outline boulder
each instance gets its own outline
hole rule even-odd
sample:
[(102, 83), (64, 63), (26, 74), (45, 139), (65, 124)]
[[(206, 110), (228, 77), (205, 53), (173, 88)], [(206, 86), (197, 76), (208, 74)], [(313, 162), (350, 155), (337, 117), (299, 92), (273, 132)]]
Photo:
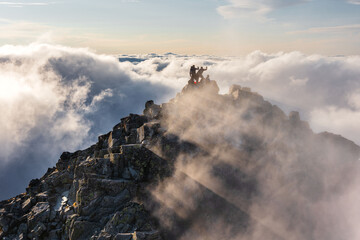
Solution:
[(76, 202), (76, 195), (79, 188), (79, 180), (75, 179), (72, 184), (69, 191), (69, 194), (68, 199), (69, 197), (69, 202), (72, 203)]
[(152, 119), (158, 119), (160, 117), (161, 113), (161, 109), (160, 105), (154, 104), (154, 101), (152, 100), (150, 100), (145, 103), (145, 108), (143, 112), (143, 113), (147, 118)]
[(126, 144), (135, 144), (137, 143), (138, 135), (137, 129), (131, 129), (129, 135), (125, 137), (125, 140)]
[(111, 219), (105, 226), (104, 231), (105, 231), (111, 234), (115, 234), (125, 232), (131, 231), (132, 227), (131, 224), (135, 219), (134, 213), (128, 213), (123, 211), (121, 212), (117, 212), (113, 215)]
[(133, 234), (131, 233), (118, 233), (114, 238), (114, 240), (133, 240)]
[(129, 135), (131, 130), (134, 129), (136, 129), (143, 125), (146, 121), (147, 123), (147, 119), (145, 116), (141, 116), (136, 114), (130, 114), (129, 116), (121, 119), (121, 123), (126, 136), (128, 136)]
[(82, 208), (87, 206), (91, 202), (95, 199), (97, 198), (96, 193), (94, 193), (93, 189), (90, 188), (85, 185), (86, 186), (80, 186), (78, 192), (77, 190), (76, 198), (76, 202), (79, 206), (80, 209), (79, 210)]
[(33, 238), (39, 239), (43, 233), (47, 230), (46, 226), (41, 222), (38, 222), (34, 228), (31, 232), (32, 239)]
[(109, 150), (107, 150), (111, 148), (107, 148), (105, 149), (96, 150), (94, 153), (94, 157), (97, 158), (104, 158), (105, 155), (109, 153)]
[(161, 239), (160, 235), (158, 231), (141, 232), (137, 232), (137, 231), (133, 233), (133, 239), (136, 240), (161, 240)]
[(49, 220), (50, 214), (50, 206), (48, 202), (38, 202), (31, 210), (27, 217), (27, 222), (29, 229), (33, 229), (37, 223), (42, 222), (46, 222)]
[(125, 188), (122, 192), (115, 196), (106, 196), (102, 199), (101, 204), (102, 207), (112, 207), (116, 206), (116, 207), (126, 203), (127, 202), (131, 199), (131, 195), (130, 192), (126, 189)]
[(106, 177), (110, 178), (112, 174), (112, 169), (110, 159), (102, 158), (94, 158), (88, 157), (85, 161), (81, 162), (74, 170), (74, 174), (75, 178), (81, 178), (86, 175), (96, 174), (97, 175)]
[(18, 235), (24, 234), (25, 236), (27, 233), (28, 227), (26, 223), (21, 223), (18, 228), (18, 232), (17, 230)]
[(121, 156), (124, 160), (125, 167), (122, 173), (122, 178), (128, 178), (133, 179), (139, 181), (144, 181), (150, 179), (156, 180), (157, 176), (164, 175), (164, 171), (168, 168), (167, 162), (142, 145), (140, 144), (132, 144), (128, 145), (121, 145)]
[(90, 188), (92, 192), (100, 192), (100, 191), (107, 195), (111, 196), (115, 196), (119, 194), (126, 189), (127, 190), (129, 191), (132, 196), (135, 196), (136, 190), (136, 183), (129, 181), (121, 179), (116, 180), (114, 179), (101, 179), (91, 178), (89, 179), (88, 180), (88, 184), (89, 190)]
[(98, 209), (98, 205), (99, 206), (102, 199), (101, 197), (98, 197), (94, 199), (87, 204), (82, 203), (81, 214), (83, 216), (89, 216), (96, 213)]
[(40, 193), (39, 193), (35, 196), (36, 202), (46, 202), (48, 199), (48, 192), (42, 192)]
[(149, 123), (145, 123), (144, 125), (137, 129), (137, 134), (138, 138), (137, 142), (139, 143), (143, 143), (143, 141), (152, 139), (152, 138), (158, 134), (159, 134), (161, 127), (160, 122), (147, 122)]
[(60, 157), (60, 158), (56, 164), (56, 168), (60, 171), (67, 169), (68, 166), (70, 161), (71, 155), (71, 153), (67, 152), (63, 152)]
[(121, 129), (116, 129), (112, 131), (111, 131), (109, 136), (108, 139), (108, 147), (111, 148), (117, 147), (122, 144), (125, 143), (125, 137)]
[(32, 207), (34, 202), (35, 202), (35, 198), (29, 198), (23, 202), (22, 207), (22, 211), (24, 212), (28, 212), (31, 208)]
[(51, 230), (48, 235), (50, 235), (47, 237), (51, 240), (60, 240), (60, 237), (59, 237), (61, 234), (61, 229), (54, 229), (56, 230)]
[(90, 238), (93, 234), (98, 226), (98, 224), (92, 222), (84, 221), (75, 221), (71, 224), (70, 231), (70, 239), (73, 240), (85, 240), (90, 239)]
[(9, 229), (10, 219), (8, 217), (4, 216), (0, 216), (0, 234), (5, 233), (7, 233)]
[(108, 144), (109, 141), (108, 140), (111, 132), (108, 133), (103, 135), (101, 135), (98, 137), (98, 141), (96, 145), (96, 148), (99, 149), (105, 149), (109, 147)]
[(26, 234), (22, 233), (18, 235), (17, 240), (24, 240), (28, 239), (26, 236)]
[(41, 183), (40, 179), (32, 179), (29, 184), (27, 188), (26, 187), (26, 192), (31, 196), (35, 196), (36, 194), (40, 192), (41, 188)]
[(144, 207), (145, 206), (135, 203), (131, 203), (121, 210), (115, 213), (104, 227), (103, 231), (107, 232), (113, 235), (120, 233), (132, 232), (137, 231), (152, 231), (155, 227)]
[[(118, 146), (117, 146), (110, 148), (107, 149), (109, 154), (114, 153), (120, 153), (120, 151), (121, 145), (120, 145)], [(106, 156), (108, 155), (106, 154), (105, 153), (104, 158), (108, 158)], [(126, 139), (125, 142), (126, 144)]]
[(110, 234), (105, 232), (101, 232), (97, 238), (95, 239), (100, 240), (113, 240), (113, 235)]
[(250, 101), (252, 105), (253, 104), (261, 105), (264, 101), (263, 97), (257, 93), (256, 92), (252, 92), (250, 88), (248, 87), (242, 87), (239, 85), (232, 85), (229, 89), (229, 94), (236, 102), (241, 103), (243, 100)]
[[(119, 153), (110, 153), (111, 154), (108, 154), (104, 157), (109, 158), (109, 159), (112, 165), (113, 173), (112, 172), (113, 177), (118, 178), (121, 174), (123, 172), (124, 166), (125, 165), (124, 158), (120, 157), (123, 156)], [(119, 152), (121, 151), (120, 147), (119, 149)]]

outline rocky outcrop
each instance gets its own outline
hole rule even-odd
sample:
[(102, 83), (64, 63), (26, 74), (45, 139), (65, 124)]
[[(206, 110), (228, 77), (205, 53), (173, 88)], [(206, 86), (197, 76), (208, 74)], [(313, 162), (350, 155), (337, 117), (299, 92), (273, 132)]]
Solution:
[[(214, 222), (221, 222), (226, 224), (225, 238), (248, 232), (251, 223), (258, 222), (268, 233), (269, 239), (282, 239), (257, 217), (249, 214), (251, 200), (260, 190), (257, 177), (261, 166), (272, 169), (269, 164), (279, 164), (274, 160), (279, 156), (284, 158), (298, 154), (299, 149), (304, 149), (312, 143), (321, 142), (321, 146), (336, 145), (351, 159), (359, 159), (360, 147), (342, 137), (326, 133), (314, 134), (307, 123), (300, 119), (299, 113), (293, 112), (288, 116), (277, 107), (264, 100), (262, 96), (246, 88), (236, 85), (230, 88), (229, 94), (218, 95), (219, 88), (214, 80), (206, 84), (188, 84), (178, 96), (166, 104), (158, 105), (151, 101), (146, 102), (143, 115), (131, 114), (123, 119), (108, 133), (98, 137), (98, 142), (89, 148), (72, 153), (64, 152), (54, 167), (49, 169), (42, 178), (31, 180), (24, 193), (8, 200), (0, 202), (0, 239), (37, 239), (66, 240), (91, 239), (130, 240), (183, 239), (191, 233), (202, 234), (210, 239)], [(218, 182), (214, 186), (191, 174), (193, 170), (187, 171), (187, 165), (194, 169), (207, 169)], [(236, 119), (224, 120), (233, 116), (218, 114), (229, 108), (233, 111), (238, 111)], [(236, 197), (224, 188), (216, 188), (223, 184), (236, 193)], [(317, 156), (318, 152), (308, 151), (304, 156), (308, 157)], [(175, 199), (180, 196), (189, 196), (186, 200)], [(234, 159), (239, 162), (234, 165), (228, 163)], [(177, 191), (168, 192), (168, 186)], [(299, 139), (290, 143), (286, 140)], [(219, 157), (226, 160), (218, 162)], [(235, 125), (226, 125), (229, 121)]]
[[(147, 184), (154, 184), (161, 179), (170, 174), (169, 163), (140, 143), (152, 139), (159, 131), (160, 125), (155, 121), (159, 113), (159, 106), (156, 111), (152, 110), (146, 115), (131, 114), (123, 119), (107, 134), (100, 136), (96, 144), (87, 149), (72, 153), (64, 152), (54, 168), (50, 168), (42, 178), (31, 180), (24, 194), (0, 203), (0, 233), (1, 239), (131, 239), (160, 239), (155, 222), (143, 205), (134, 200), (141, 198)], [(155, 104), (149, 105), (146, 109), (155, 109)]]

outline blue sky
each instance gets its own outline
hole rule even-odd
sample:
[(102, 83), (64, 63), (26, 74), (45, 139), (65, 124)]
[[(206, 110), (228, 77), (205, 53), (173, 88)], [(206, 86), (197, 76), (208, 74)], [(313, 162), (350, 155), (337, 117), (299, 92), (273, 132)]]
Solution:
[(291, 51), (297, 50), (307, 53), (318, 53), (328, 55), (352, 55), (360, 53), (360, 0), (354, 0), (238, 0), (199, 0), (195, 1), (183, 0), (118, 0), (96, 1), (70, 0), (58, 1), (10, 1), (0, 1), (0, 44), (27, 44), (35, 41), (56, 43), (76, 47), (88, 47), (100, 53), (146, 53), (155, 52), (159, 53), (170, 52), (193, 54), (244, 55), (255, 50), (261, 50), (266, 52)]

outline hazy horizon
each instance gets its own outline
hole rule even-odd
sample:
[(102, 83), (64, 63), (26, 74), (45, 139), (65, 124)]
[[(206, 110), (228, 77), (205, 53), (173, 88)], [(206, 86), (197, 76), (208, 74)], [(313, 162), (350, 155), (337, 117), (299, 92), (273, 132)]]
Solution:
[(244, 56), (256, 50), (271, 53), (282, 51), (299, 51), (309, 54), (321, 54), (330, 56), (360, 54), (360, 2), (356, 0), (239, 0), (221, 0), (177, 1), (153, 0), (148, 1), (138, 0), (110, 0), (106, 2), (75, 0), (77, 1), (37, 1), (26, 0), (22, 1), (0, 1), (0, 29), (2, 33), (0, 37), (0, 45), (9, 44), (28, 44), (34, 42), (41, 42), (54, 43), (74, 47), (89, 47), (100, 53), (113, 54), (126, 53), (159, 53), (174, 52), (180, 54), (203, 54)]

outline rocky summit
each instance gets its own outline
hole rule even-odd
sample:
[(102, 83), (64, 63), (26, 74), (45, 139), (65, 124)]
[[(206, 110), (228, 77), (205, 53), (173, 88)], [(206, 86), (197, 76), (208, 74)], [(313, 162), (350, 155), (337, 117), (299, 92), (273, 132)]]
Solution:
[(101, 239), (117, 240), (236, 239), (353, 239), (351, 224), (347, 221), (346, 198), (352, 194), (358, 178), (360, 147), (341, 136), (329, 133), (314, 134), (307, 122), (301, 120), (298, 112), (291, 112), (288, 116), (279, 108), (264, 100), (262, 96), (245, 87), (235, 85), (231, 87), (228, 94), (218, 94), (219, 88), (214, 80), (206, 84), (189, 84), (174, 98), (167, 103), (158, 105), (151, 101), (146, 102), (143, 115), (131, 114), (123, 119), (108, 133), (98, 137), (98, 142), (87, 149), (74, 152), (64, 152), (54, 167), (49, 169), (42, 178), (31, 180), (26, 192), (8, 200), (0, 202), (0, 239), (41, 239), (58, 240)]

